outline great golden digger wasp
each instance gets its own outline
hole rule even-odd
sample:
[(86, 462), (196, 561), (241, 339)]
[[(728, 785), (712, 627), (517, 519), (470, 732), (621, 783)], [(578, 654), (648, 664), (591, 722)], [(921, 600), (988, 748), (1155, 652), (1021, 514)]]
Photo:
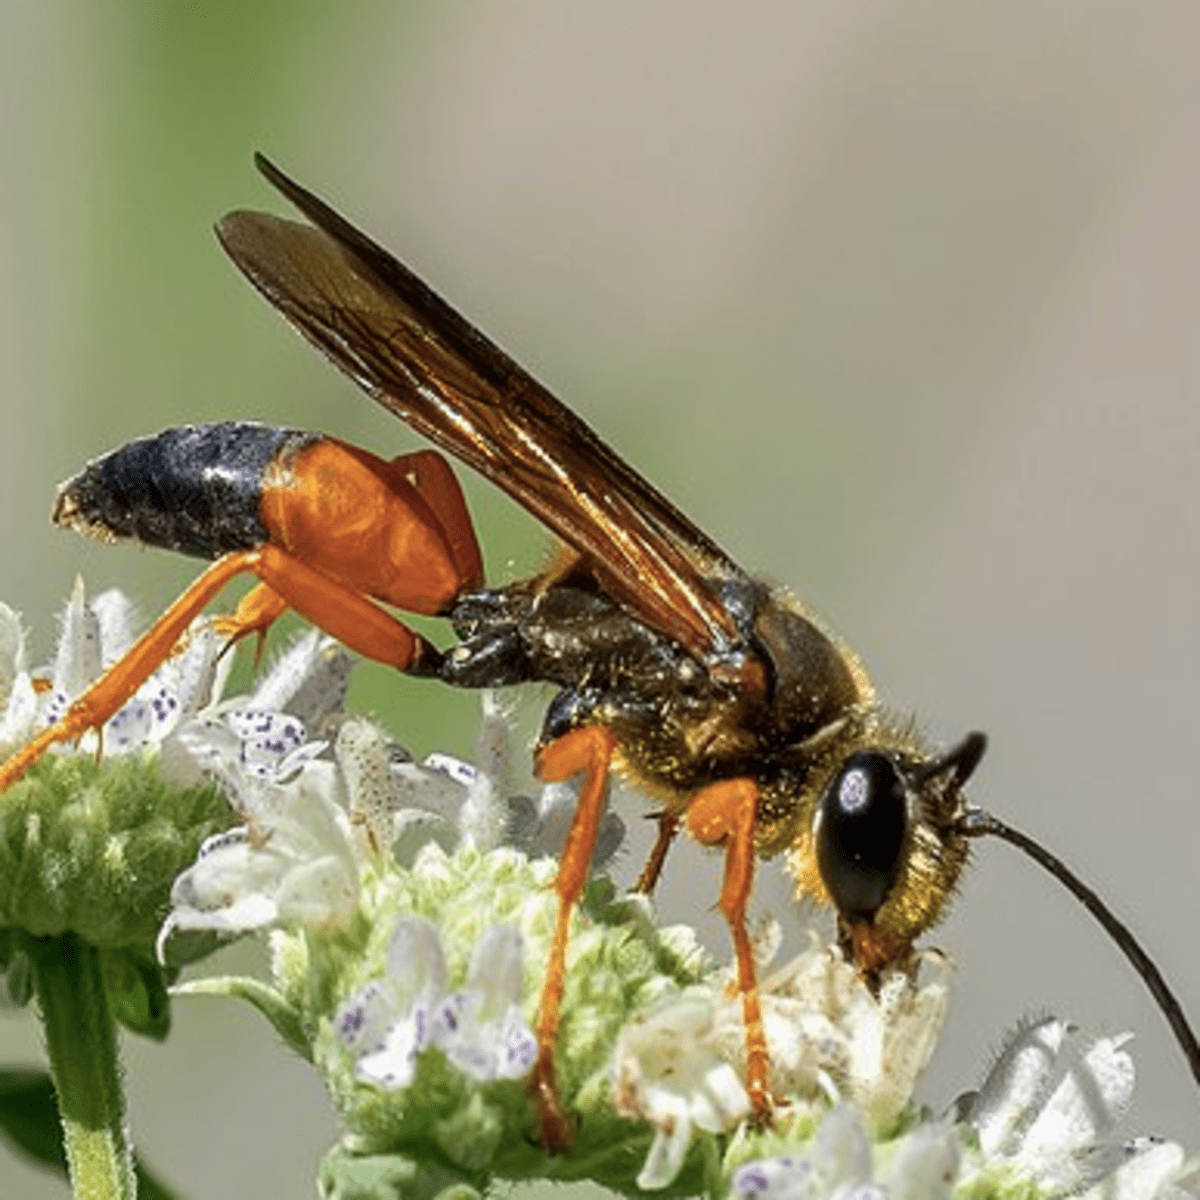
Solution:
[[(545, 389), (389, 254), (260, 156), (258, 168), (312, 223), (239, 210), (218, 223), (220, 243), (249, 280), (300, 332), (373, 397), (433, 443), (507, 491), (565, 543), (566, 551), (550, 571), (504, 586), (489, 586), (462, 493), (445, 459), (431, 449), (386, 460), (327, 436), (237, 422), (168, 430), (97, 458), (60, 489), (53, 520), (102, 539), (131, 538), (214, 561), (129, 652), (51, 726), (0, 768), (0, 788), (10, 785), (50, 746), (103, 724), (171, 651), (191, 621), (233, 577), (249, 571), (260, 580), (225, 624), (233, 637), (262, 633), (289, 607), (371, 659), (457, 687), (480, 688), (539, 681), (556, 685), (536, 749), (536, 772), (547, 782), (582, 776), (578, 805), (557, 875), (558, 919), (539, 1007), (535, 1077), (545, 1144), (562, 1146), (570, 1124), (555, 1087), (554, 1060), (571, 910), (585, 883), (611, 769), (622, 772), (663, 803), (659, 838), (637, 886), (651, 890), (677, 829), (726, 853), (720, 907), (731, 929), (744, 1008), (746, 1084), (757, 1118), (769, 1119), (772, 1087), (746, 912), (756, 857), (782, 854), (799, 893), (836, 908), (840, 944), (868, 981), (909, 956), (915, 939), (938, 920), (959, 879), (972, 837), (994, 832), (1029, 851), (1079, 895), (1121, 944), (1160, 1001), (1200, 1080), (1200, 1048), (1156, 969), (1098, 899), (1040, 847), (964, 801), (963, 788), (984, 754), (985, 737), (972, 732), (946, 753), (934, 753), (882, 709), (860, 659), (790, 592), (756, 581)], [(447, 618), (458, 640), (442, 651), (376, 604)]]

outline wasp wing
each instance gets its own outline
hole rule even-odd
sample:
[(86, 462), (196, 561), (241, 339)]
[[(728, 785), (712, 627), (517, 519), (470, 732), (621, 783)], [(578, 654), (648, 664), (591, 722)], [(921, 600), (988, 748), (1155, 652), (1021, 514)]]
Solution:
[(589, 560), (607, 589), (649, 625), (674, 639), (699, 659), (713, 661), (742, 641), (733, 619), (712, 588), (715, 580), (745, 576), (723, 551), (612, 450), (586, 424), (391, 255), (259, 155), (255, 159), (263, 174), (314, 223), (310, 226), (247, 210), (230, 213), (216, 228), (223, 247), (252, 283), (302, 334), (373, 397), (423, 435), (494, 482)]

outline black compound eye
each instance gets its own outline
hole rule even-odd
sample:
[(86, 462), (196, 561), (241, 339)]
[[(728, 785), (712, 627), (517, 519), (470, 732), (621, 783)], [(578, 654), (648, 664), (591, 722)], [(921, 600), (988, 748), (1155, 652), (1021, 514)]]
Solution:
[(885, 900), (898, 875), (907, 827), (907, 803), (904, 785), (894, 761), (879, 752), (862, 752), (849, 757), (829, 784), (820, 803), (816, 850), (820, 873), (839, 911), (846, 917), (870, 918)]

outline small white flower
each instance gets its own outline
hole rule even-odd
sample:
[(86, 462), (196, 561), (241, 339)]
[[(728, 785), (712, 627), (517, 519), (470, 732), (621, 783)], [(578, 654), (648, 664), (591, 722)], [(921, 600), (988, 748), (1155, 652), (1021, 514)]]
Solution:
[(412, 1084), (421, 1050), (430, 1045), (440, 1048), (451, 1063), (477, 1082), (519, 1078), (528, 1072), (537, 1055), (536, 1040), (520, 1012), (521, 938), (514, 926), (495, 925), (485, 928), (472, 952), (465, 988), (446, 995), (446, 964), (436, 927), (421, 917), (399, 918), (391, 935), (385, 979), (371, 981), (340, 1006), (334, 1018), (334, 1031), (356, 1058), (357, 1078), (390, 1091)]
[(1103, 1186), (1103, 1193), (1154, 1197), (1169, 1186), (1184, 1157), (1178, 1145), (1143, 1139), (1122, 1143), (1111, 1139), (1131, 1100), (1134, 1083), (1134, 1062), (1125, 1048), (1132, 1034), (1097, 1039), (1080, 1051), (1070, 1044), (1071, 1027), (1055, 1017), (1019, 1028), (1010, 1039), (977, 1093), (960, 1101), (960, 1110), (979, 1135), (980, 1159), (971, 1163), (971, 1174), (1004, 1168), (1033, 1181), (1042, 1193), (1051, 1196), (1072, 1195)]
[(520, 1078), (530, 1070), (537, 1056), (537, 1041), (521, 1015), (522, 942), (520, 932), (512, 925), (491, 925), (484, 930), (472, 950), (465, 989), (448, 996), (434, 1015), (432, 1042), (442, 1048), (450, 1062), (476, 1081)]
[[(409, 762), (393, 763), (397, 836), (406, 839), (396, 849), (400, 862), (411, 862), (420, 846), (435, 834), (447, 850), (455, 845), (471, 846), (485, 853), (501, 845), (509, 845), (531, 858), (556, 857), (561, 853), (577, 805), (578, 782), (544, 784), (536, 802), (511, 790), (511, 718), (491, 690), (482, 691), (482, 722), (476, 741), (476, 761), (471, 764), (439, 751), (428, 755), (422, 763)], [(601, 819), (592, 865), (597, 872), (609, 864), (625, 838), (625, 823), (608, 808)]]
[[(773, 1090), (802, 1105), (842, 1099), (856, 1103), (873, 1134), (888, 1133), (908, 1108), (918, 1079), (929, 1062), (948, 1009), (950, 966), (937, 952), (922, 953), (916, 971), (896, 968), (884, 972), (874, 993), (836, 948), (821, 945), (814, 934), (808, 949), (760, 982), (760, 998), (771, 1061)], [(728, 999), (718, 1012), (718, 1039), (727, 1058), (740, 1064), (744, 1041), (741, 998), (727, 987)]]
[(359, 891), (359, 867), (352, 826), (340, 800), (341, 786), (334, 763), (309, 761), (288, 784), (262, 783), (256, 794), (256, 810), (253, 822), (207, 839), (195, 864), (176, 879), (171, 895), (172, 909), (158, 936), (158, 953), (161, 960), (166, 941), (175, 929), (208, 929), (232, 935), (280, 924), (328, 925), (344, 922), (356, 908)]
[(356, 1069), (357, 1077), (390, 1091), (408, 1086), (414, 1078), (418, 1056), (429, 1041), (434, 1009), (445, 992), (446, 965), (436, 927), (422, 918), (406, 917), (396, 923), (389, 946), (386, 978), (369, 984), (340, 1006), (334, 1018), (337, 1035), (359, 1056)]
[(344, 699), (346, 677), (353, 661), (334, 639), (315, 631), (298, 636), (264, 674), (251, 695), (214, 704), (180, 726), (175, 737), (164, 750), (164, 766), (174, 779), (184, 783), (208, 774), (219, 780), (237, 811), (252, 817), (259, 806), (258, 792), (262, 785), (284, 782), (327, 748), (324, 740), (309, 738), (309, 728), (322, 728), (340, 715), (340, 710), (328, 706)]
[(614, 1051), (612, 1074), (612, 1099), (617, 1112), (630, 1119), (645, 1119), (656, 1127), (655, 1137), (637, 1181), (639, 1187), (652, 1191), (668, 1186), (681, 1170), (694, 1127), (714, 1133), (734, 1128), (750, 1113), (750, 1101), (737, 1071), (721, 1055), (713, 1039), (716, 999), (711, 989), (692, 989), (664, 1003), (623, 1027)]

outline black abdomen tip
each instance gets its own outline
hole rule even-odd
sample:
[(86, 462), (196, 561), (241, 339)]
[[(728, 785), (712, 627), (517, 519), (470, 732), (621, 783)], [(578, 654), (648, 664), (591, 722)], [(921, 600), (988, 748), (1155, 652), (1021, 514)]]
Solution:
[(180, 427), (131, 442), (88, 463), (80, 473), (60, 486), (51, 521), (92, 537), (110, 541), (128, 538), (208, 560), (261, 544), (269, 537), (259, 514), (263, 473), (283, 450), (294, 451), (318, 439), (319, 435), (247, 422), (230, 422)]

